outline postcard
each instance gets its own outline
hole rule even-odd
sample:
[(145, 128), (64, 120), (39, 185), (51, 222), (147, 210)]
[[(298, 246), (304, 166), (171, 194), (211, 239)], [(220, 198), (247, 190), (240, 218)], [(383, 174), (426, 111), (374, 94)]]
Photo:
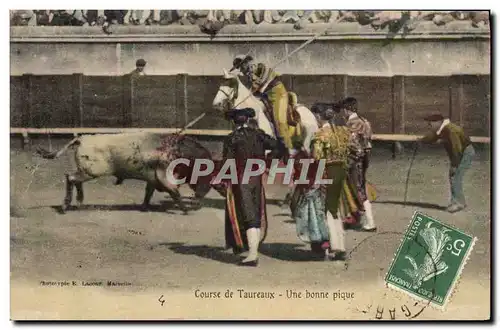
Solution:
[(350, 321), (491, 320), (491, 40), (490, 11), (200, 10), (11, 10), (10, 19), (10, 254), (11, 320), (315, 320)]

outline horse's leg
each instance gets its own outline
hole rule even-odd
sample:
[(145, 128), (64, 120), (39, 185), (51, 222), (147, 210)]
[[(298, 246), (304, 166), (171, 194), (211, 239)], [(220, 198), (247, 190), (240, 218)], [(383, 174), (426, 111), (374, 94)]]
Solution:
[[(294, 174), (295, 169), (296, 168), (292, 167), (292, 171), (290, 181), (287, 186), (287, 193), (281, 205), (282, 206), (291, 204), (290, 203), (295, 189), (294, 176), (295, 172)], [(289, 151), (290, 159), (294, 159), (296, 155), (298, 152), (298, 150), (292, 150), (291, 156)]]
[(226, 198), (226, 187), (222, 184), (213, 184), (212, 187), (214, 189), (224, 198)]
[(188, 209), (182, 200), (178, 185), (177, 185), (168, 181), (167, 176), (166, 169), (158, 168), (156, 170), (156, 178), (162, 187), (172, 198), (178, 205), (181, 210), (186, 214), (188, 213)]
[(68, 210), (71, 204), (73, 197), (73, 190), (74, 184), (73, 180), (70, 179), (72, 175), (68, 174), (65, 175), (66, 179), (66, 187), (65, 196), (62, 207), (61, 208), (61, 212), (64, 213)]
[(193, 210), (197, 210), (201, 209), (202, 205), (201, 206), (201, 201), (206, 195), (206, 193), (200, 193), (197, 191), (197, 187), (195, 183), (194, 185), (189, 184), (189, 186), (194, 192), (194, 196), (192, 204), (192, 208)]
[(288, 189), (288, 191), (283, 201), (279, 202), (279, 206), (285, 206), (290, 204), (291, 200), (295, 190), (295, 186), (289, 186)]
[(150, 201), (153, 195), (155, 190), (155, 186), (151, 183), (148, 182), (145, 189), (145, 194), (143, 202), (141, 206), (141, 211), (145, 212), (149, 210), (150, 205)]

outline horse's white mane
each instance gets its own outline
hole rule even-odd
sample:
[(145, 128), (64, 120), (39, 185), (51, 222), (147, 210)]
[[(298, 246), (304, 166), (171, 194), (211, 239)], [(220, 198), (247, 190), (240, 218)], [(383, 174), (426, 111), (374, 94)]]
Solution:
[(239, 76), (243, 76), (243, 74), (240, 70), (236, 69), (234, 71), (230, 72), (225, 69), (223, 69), (223, 75), (225, 79), (239, 78)]
[(238, 88), (242, 88), (250, 94), (249, 98), (257, 102), (262, 103), (262, 106), (264, 106), (261, 100), (253, 95), (249, 89), (243, 84), (239, 78), (240, 77), (244, 76), (244, 74), (238, 69), (236, 69), (232, 71), (231, 72), (225, 69), (223, 69), (223, 73), (224, 79), (235, 79), (237, 80), (239, 85)]

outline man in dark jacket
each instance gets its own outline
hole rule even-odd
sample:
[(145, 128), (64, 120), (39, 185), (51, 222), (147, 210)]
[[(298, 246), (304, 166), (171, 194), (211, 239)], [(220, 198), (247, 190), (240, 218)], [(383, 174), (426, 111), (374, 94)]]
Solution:
[(462, 128), (455, 124), (451, 123), (449, 119), (439, 114), (435, 114), (424, 118), (429, 124), (432, 129), (430, 133), (420, 139), (420, 143), (433, 143), (442, 140), (446, 151), (450, 160), (450, 169), (449, 174), (451, 190), (451, 202), (447, 209), (448, 212), (452, 213), (460, 211), (466, 207), (465, 198), (463, 190), (463, 178), (466, 171), (471, 165), (475, 152), (469, 137)]
[[(257, 266), (258, 260), (258, 247), (267, 230), (266, 202), (262, 174), (250, 177), (248, 182), (243, 181), (247, 163), (251, 159), (257, 159), (264, 160), (266, 150), (271, 150), (270, 157), (279, 158), (286, 150), (283, 144), (265, 133), (261, 129), (249, 127), (247, 121), (255, 116), (255, 111), (249, 107), (244, 109), (233, 109), (228, 114), (228, 118), (234, 121), (236, 128), (225, 140), (223, 151), (223, 164), (234, 161), (237, 172), (232, 175), (237, 177), (236, 181), (227, 182), (226, 209), (226, 221), (225, 230), (226, 246), (233, 249), (233, 252), (238, 253), (248, 249), (248, 256), (238, 264), (244, 266)], [(253, 172), (258, 170), (252, 167)], [(261, 227), (264, 232), (261, 236)]]

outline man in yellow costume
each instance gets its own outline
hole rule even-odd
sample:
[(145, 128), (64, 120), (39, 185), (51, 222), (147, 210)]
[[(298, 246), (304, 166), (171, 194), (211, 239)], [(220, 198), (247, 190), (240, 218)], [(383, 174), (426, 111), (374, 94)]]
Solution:
[[(334, 110), (330, 108), (323, 108), (315, 107), (314, 112), (318, 122), (319, 130), (316, 132), (311, 144), (311, 157), (317, 161), (322, 160), (326, 162), (324, 178), (332, 180), (331, 184), (327, 184), (322, 187), (325, 192), (325, 206), (326, 224), (328, 229), (329, 245), (327, 252), (330, 260), (346, 260), (345, 234), (342, 221), (339, 215), (339, 207), (342, 190), (349, 166), (348, 164), (350, 151), (356, 144), (356, 137), (344, 126), (335, 126), (332, 122), (334, 118)], [(320, 201), (317, 209), (322, 209)], [(309, 217), (308, 221), (315, 220)], [(308, 218), (306, 214), (303, 218)]]
[(233, 67), (231, 70), (237, 69), (250, 80), (250, 88), (254, 95), (261, 98), (264, 102), (267, 100), (272, 108), (272, 113), (268, 114), (274, 126), (275, 134), (281, 137), (288, 150), (293, 149), (292, 142), (293, 130), (288, 126), (287, 119), (287, 111), (289, 100), (289, 96), (284, 84), (279, 80), (280, 75), (271, 68), (262, 63), (254, 63), (253, 57), (249, 55), (238, 55), (233, 61)]

